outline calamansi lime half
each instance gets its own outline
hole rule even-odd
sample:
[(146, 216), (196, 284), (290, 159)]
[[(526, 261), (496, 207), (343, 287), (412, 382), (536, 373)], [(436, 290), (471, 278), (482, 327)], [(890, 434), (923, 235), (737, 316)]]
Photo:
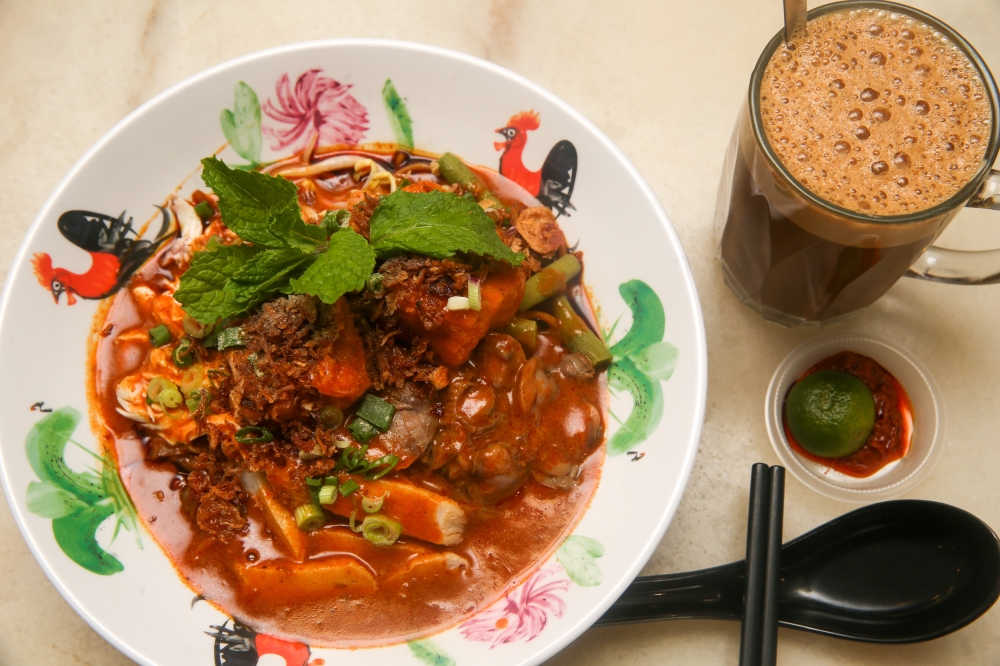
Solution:
[(873, 397), (867, 386), (853, 374), (837, 370), (822, 370), (811, 374), (796, 383), (789, 392), (786, 403), (786, 417), (788, 426), (796, 440), (805, 450), (818, 456), (836, 458), (849, 455), (863, 446), (872, 432), (875, 419), (875, 406)]

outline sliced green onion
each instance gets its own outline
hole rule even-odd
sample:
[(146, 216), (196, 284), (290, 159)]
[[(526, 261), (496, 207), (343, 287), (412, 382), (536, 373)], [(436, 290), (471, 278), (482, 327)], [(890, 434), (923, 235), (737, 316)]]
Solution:
[(192, 339), (186, 336), (181, 338), (178, 344), (174, 349), (172, 355), (173, 361), (176, 366), (180, 368), (192, 366), (196, 359), (196, 353), (192, 347), (193, 343)]
[(368, 514), (376, 513), (382, 508), (384, 501), (389, 495), (389, 491), (386, 491), (382, 496), (375, 498), (362, 497), (361, 501), (362, 509)]
[(265, 373), (259, 368), (258, 363), (259, 358), (258, 354), (255, 352), (248, 355), (247, 360), (254, 372), (257, 377), (260, 378), (264, 377)]
[(363, 419), (372, 425), (384, 431), (389, 429), (391, 423), (395, 412), (395, 408), (392, 404), (373, 394), (370, 393), (365, 395), (363, 400), (356, 413), (356, 417)]
[(323, 426), (330, 428), (337, 428), (342, 424), (344, 419), (342, 410), (334, 405), (327, 405), (318, 410), (318, 417)]
[(348, 479), (347, 481), (339, 485), (339, 491), (342, 496), (347, 497), (360, 488), (359, 484), (352, 479)]
[(595, 368), (612, 360), (613, 355), (602, 340), (594, 333), (574, 310), (565, 296), (556, 300), (553, 306), (553, 311), (560, 324), (560, 331), (564, 342), (571, 351), (584, 354), (591, 362)]
[(481, 288), (479, 278), (471, 275), (468, 280), (468, 297), (469, 309), (476, 311), (481, 311)]
[(319, 478), (306, 478), (306, 484), (310, 486), (319, 487), (323, 486), (323, 480)]
[(240, 327), (231, 327), (225, 329), (220, 332), (217, 343), (217, 347), (221, 351), (231, 348), (236, 348), (245, 347), (246, 343), (244, 333)]
[(536, 321), (528, 319), (516, 318), (501, 330), (503, 332), (510, 335), (522, 345), (526, 351), (530, 353), (534, 352), (537, 342), (538, 325)]
[(193, 318), (189, 315), (185, 315), (182, 321), (182, 327), (185, 332), (186, 333), (193, 338), (200, 339), (206, 335), (211, 327), (200, 322)]
[(319, 503), (322, 505), (328, 505), (332, 504), (336, 501), (337, 493), (337, 486), (331, 485), (325, 485), (320, 488), (318, 496)]
[(336, 476), (326, 476), (323, 480), (323, 485), (328, 485), (337, 486), (339, 483), (339, 478)]
[(178, 407), (184, 402), (184, 398), (177, 386), (171, 381), (163, 377), (158, 376), (151, 379), (147, 388), (147, 393), (146, 398), (147, 404), (159, 404), (166, 408), (171, 409)]
[(273, 441), (273, 434), (267, 429), (260, 426), (248, 426), (238, 430), (235, 434), (235, 438), (238, 443), (245, 444), (265, 443)]
[(318, 443), (309, 451), (299, 451), (299, 459), (305, 461), (312, 461), (323, 457), (323, 449)]
[(341, 438), (343, 439), (338, 439), (335, 443), (336, 448), (341, 449), (345, 449), (353, 446), (353, 442), (349, 439)]
[(369, 480), (376, 480), (381, 478), (390, 472), (398, 463), (400, 459), (396, 456), (391, 454), (382, 457), (368, 464), (365, 478)]
[(190, 412), (195, 413), (201, 410), (207, 411), (207, 406), (211, 399), (211, 395), (206, 389), (197, 389), (187, 392), (187, 397), (185, 403)]
[(367, 287), (369, 291), (375, 294), (381, 294), (384, 290), (384, 278), (382, 274), (376, 272), (370, 276), (367, 282)]
[(366, 539), (377, 546), (385, 546), (392, 545), (401, 536), (402, 526), (400, 522), (381, 516), (368, 516), (364, 520), (361, 526), (361, 530)]
[(166, 325), (161, 324), (149, 330), (149, 338), (154, 347), (161, 347), (167, 344), (171, 341), (171, 333)]
[(356, 522), (357, 510), (353, 510), (350, 515), (349, 520), (349, 526), (352, 531), (356, 532), (360, 532), (361, 528), (356, 526)]
[(360, 418), (354, 418), (347, 427), (357, 441), (361, 443), (366, 443), (371, 439), (378, 434), (378, 430), (371, 424), (365, 420)]
[(367, 443), (359, 448), (354, 446), (343, 449), (337, 464), (337, 468), (348, 472), (363, 471), (368, 468), (366, 456), (367, 450)]
[(203, 222), (209, 220), (214, 216), (215, 212), (214, 208), (207, 201), (203, 201), (194, 207), (194, 211)]
[(580, 273), (582, 266), (575, 255), (568, 253), (545, 268), (530, 277), (525, 283), (524, 297), (518, 311), (522, 312), (532, 308), (539, 303), (556, 294), (562, 292), (565, 288), (566, 282)]
[(450, 311), (469, 310), (470, 308), (470, 302), (468, 297), (452, 296), (447, 301), (446, 309)]
[(325, 517), (322, 510), (313, 503), (306, 503), (298, 506), (295, 510), (295, 519), (299, 528), (305, 531), (313, 531), (322, 527), (325, 523)]
[(350, 212), (344, 208), (337, 210), (331, 210), (326, 212), (321, 220), (320, 224), (329, 236), (338, 231), (342, 228), (348, 225), (350, 217)]

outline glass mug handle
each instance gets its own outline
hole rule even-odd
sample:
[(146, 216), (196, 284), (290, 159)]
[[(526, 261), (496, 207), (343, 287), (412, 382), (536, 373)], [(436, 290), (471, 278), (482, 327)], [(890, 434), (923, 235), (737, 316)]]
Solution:
[[(976, 285), (1000, 283), (1000, 249), (976, 251), (969, 251), (946, 249), (931, 245), (909, 269), (906, 276), (954, 284), (965, 284)], [(987, 179), (965, 207), (971, 208), (984, 208), (1000, 211), (1000, 171), (993, 169)]]

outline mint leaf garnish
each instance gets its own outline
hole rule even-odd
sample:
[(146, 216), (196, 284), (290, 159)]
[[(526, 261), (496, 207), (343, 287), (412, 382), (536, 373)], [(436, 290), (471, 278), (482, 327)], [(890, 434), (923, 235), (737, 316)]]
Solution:
[(202, 159), (203, 169), (202, 179), (219, 196), (219, 209), (225, 224), (245, 241), (270, 248), (287, 248), (289, 244), (287, 237), (280, 235), (281, 231), (294, 226), (293, 217), (303, 224), (296, 202), (297, 188), (293, 183), (285, 179), (251, 171), (234, 170), (215, 157)]
[(180, 286), (173, 296), (182, 305), (185, 312), (195, 319), (208, 325), (221, 318), (240, 313), (245, 309), (233, 293), (224, 288), (232, 276), (254, 256), (259, 250), (246, 245), (220, 246), (212, 251), (199, 252), (194, 255), (191, 265), (181, 278)]
[(330, 239), (328, 248), (300, 277), (291, 279), (289, 285), (293, 293), (306, 293), (319, 297), (324, 303), (331, 304), (346, 293), (362, 289), (374, 269), (375, 261), (375, 252), (362, 236), (350, 229), (342, 229), (334, 234)]
[(406, 252), (411, 252), (439, 259), (449, 258), (459, 251), (497, 258), (517, 267), (525, 256), (514, 252), (502, 242), (496, 232), (494, 223), (474, 200), (446, 192), (412, 193), (398, 190), (380, 201), (369, 221), (371, 244), (380, 257)]
[(237, 302), (243, 305), (244, 310), (248, 310), (279, 294), (287, 284), (290, 276), (294, 275), (303, 267), (313, 262), (315, 257), (295, 249), (267, 250), (256, 254), (234, 273), (224, 287), (226, 291), (231, 293)]

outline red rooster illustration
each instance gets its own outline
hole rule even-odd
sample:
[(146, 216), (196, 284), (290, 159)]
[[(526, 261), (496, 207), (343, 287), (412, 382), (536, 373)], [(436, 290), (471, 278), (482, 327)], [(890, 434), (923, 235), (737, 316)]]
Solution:
[(91, 254), (92, 264), (87, 272), (78, 274), (53, 266), (51, 257), (45, 253), (36, 253), (32, 259), (35, 275), (42, 286), (50, 290), (57, 304), (65, 292), (68, 306), (76, 303), (76, 297), (87, 299), (103, 299), (117, 292), (146, 260), (153, 255), (171, 234), (170, 218), (165, 208), (158, 206), (162, 214), (162, 225), (155, 240), (139, 240), (132, 228), (132, 218), (125, 219), (125, 212), (116, 218), (104, 214), (78, 210), (65, 211), (59, 218), (57, 225), (64, 238)]
[(539, 113), (531, 110), (520, 112), (511, 117), (506, 126), (495, 131), (504, 136), (505, 141), (493, 143), (497, 151), (503, 151), (500, 160), (500, 173), (523, 187), (543, 204), (553, 210), (558, 215), (569, 215), (568, 210), (576, 208), (570, 203), (577, 171), (577, 153), (574, 145), (569, 140), (561, 140), (552, 147), (543, 163), (540, 171), (530, 171), (521, 160), (527, 140), (527, 132), (538, 129), (540, 125)]

